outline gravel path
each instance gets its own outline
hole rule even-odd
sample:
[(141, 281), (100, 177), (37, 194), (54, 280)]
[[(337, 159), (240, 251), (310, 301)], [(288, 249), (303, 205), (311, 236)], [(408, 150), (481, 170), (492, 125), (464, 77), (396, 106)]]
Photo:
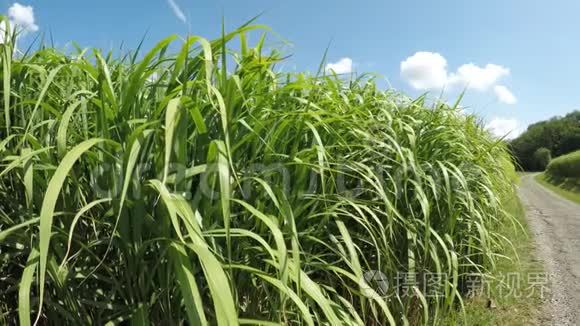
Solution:
[(526, 212), (527, 219), (534, 239), (536, 254), (543, 263), (550, 282), (550, 291), (544, 296), (544, 319), (541, 324), (550, 325), (580, 325), (580, 205), (574, 203), (563, 198), (543, 187), (534, 180), (532, 175), (524, 176), (518, 191)]

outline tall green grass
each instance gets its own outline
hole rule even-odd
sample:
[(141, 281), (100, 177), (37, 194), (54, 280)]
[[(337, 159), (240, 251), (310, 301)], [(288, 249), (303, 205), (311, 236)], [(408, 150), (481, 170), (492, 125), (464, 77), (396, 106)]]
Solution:
[(576, 151), (556, 158), (551, 161), (547, 167), (546, 172), (550, 177), (557, 178), (580, 178), (580, 151)]
[[(452, 310), (460, 309), (468, 275), (493, 270), (499, 248), (510, 244), (494, 227), (509, 220), (501, 199), (512, 194), (506, 148), (483, 130), (475, 117), (462, 115), (446, 104), (426, 105), (424, 96), (412, 101), (399, 93), (379, 89), (371, 79), (281, 72), (275, 66), (283, 59), (278, 51), (264, 52), (264, 37), (252, 47), (245, 36), (264, 27), (246, 25), (212, 42), (199, 37), (168, 37), (146, 54), (131, 53), (120, 57), (94, 50), (81, 49), (67, 54), (45, 47), (24, 56), (14, 54), (13, 43), (0, 44), (3, 77), (0, 125), (0, 317), (8, 323), (93, 324), (239, 324), (434, 324)], [(421, 280), (430, 273), (446, 274), (439, 296), (430, 296)], [(399, 279), (402, 274), (417, 277), (404, 291)], [(240, 52), (228, 49), (234, 40)], [(367, 277), (379, 271), (382, 279)], [(169, 48), (181, 47), (174, 55)]]

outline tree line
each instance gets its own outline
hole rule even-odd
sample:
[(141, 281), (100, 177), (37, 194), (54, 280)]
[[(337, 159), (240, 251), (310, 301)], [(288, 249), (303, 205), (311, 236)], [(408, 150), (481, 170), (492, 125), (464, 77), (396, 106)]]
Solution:
[(557, 157), (580, 149), (580, 111), (574, 111), (562, 117), (556, 117), (530, 125), (525, 132), (515, 139), (511, 141), (510, 147), (517, 165), (521, 170), (528, 171), (535, 171), (544, 170), (551, 157)]

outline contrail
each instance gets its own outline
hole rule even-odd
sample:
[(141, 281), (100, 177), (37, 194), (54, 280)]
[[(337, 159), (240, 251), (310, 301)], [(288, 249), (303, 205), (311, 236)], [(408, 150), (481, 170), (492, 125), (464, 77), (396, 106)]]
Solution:
[(183, 12), (174, 0), (167, 0), (167, 1), (171, 8), (174, 13), (178, 19), (185, 23), (186, 23), (187, 20), (185, 15)]

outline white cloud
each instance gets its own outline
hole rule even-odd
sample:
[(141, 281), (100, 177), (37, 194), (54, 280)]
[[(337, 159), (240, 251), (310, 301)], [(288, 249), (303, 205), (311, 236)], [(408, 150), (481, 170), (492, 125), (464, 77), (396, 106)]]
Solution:
[(512, 139), (520, 135), (524, 130), (524, 126), (522, 126), (518, 120), (514, 119), (507, 118), (495, 117), (486, 125), (486, 129), (493, 135), (497, 137), (505, 137), (509, 139)]
[(484, 67), (480, 67), (472, 63), (462, 65), (458, 68), (456, 73), (452, 73), (448, 78), (449, 85), (456, 85), (465, 88), (472, 88), (481, 91), (486, 91), (492, 86), (496, 84), (499, 79), (510, 74), (510, 70), (502, 66), (494, 64), (488, 64)]
[(446, 85), (448, 77), (447, 70), (447, 62), (445, 58), (438, 53), (428, 52), (417, 52), (412, 56), (401, 62), (400, 66), (401, 76), (406, 80), (416, 89), (435, 89), (442, 88)]
[(337, 74), (347, 74), (352, 72), (353, 64), (353, 62), (351, 58), (345, 57), (334, 63), (331, 63), (327, 64), (325, 68), (327, 72), (333, 72)]
[(20, 28), (26, 32), (34, 32), (38, 31), (38, 27), (35, 23), (35, 19), (33, 10), (33, 6), (28, 6), (22, 5), (18, 3), (14, 3), (8, 10), (8, 16), (12, 24)]
[(176, 17), (180, 20), (185, 23), (187, 20), (185, 15), (183, 12), (174, 0), (167, 0), (168, 3)]
[(502, 85), (498, 85), (499, 80), (510, 75), (510, 70), (503, 66), (491, 63), (481, 66), (471, 63), (461, 65), (455, 72), (448, 72), (447, 60), (441, 54), (434, 52), (418, 52), (401, 62), (400, 67), (401, 77), (409, 83), (414, 88), (420, 90), (440, 90), (446, 87), (458, 89), (473, 89), (482, 92), (486, 92), (493, 88), (495, 94), (501, 102), (508, 104), (514, 104), (518, 101), (508, 88)]
[[(14, 3), (8, 10), (8, 19), (0, 22), (0, 44), (4, 44), (6, 36), (10, 38), (15, 37), (15, 31), (17, 31), (16, 39), (24, 35), (29, 32), (36, 32), (39, 28), (35, 21), (33, 7), (22, 5), (18, 3)], [(14, 48), (17, 49), (17, 44), (13, 44)]]
[(494, 92), (498, 100), (503, 103), (510, 104), (515, 104), (517, 101), (517, 99), (507, 87), (503, 85), (496, 85), (494, 88)]

